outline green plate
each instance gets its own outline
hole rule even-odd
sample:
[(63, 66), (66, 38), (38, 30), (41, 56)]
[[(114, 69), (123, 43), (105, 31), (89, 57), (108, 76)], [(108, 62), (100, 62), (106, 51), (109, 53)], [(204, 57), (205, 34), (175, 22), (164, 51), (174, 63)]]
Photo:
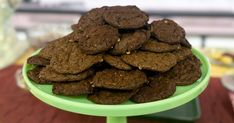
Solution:
[[(30, 92), (39, 99), (44, 102), (55, 107), (68, 111), (78, 113), (97, 116), (107, 116), (107, 122), (112, 123), (117, 122), (122, 123), (126, 122), (126, 116), (133, 116), (149, 114), (163, 111), (177, 107), (190, 101), (198, 96), (207, 86), (209, 81), (210, 75), (210, 65), (208, 59), (197, 50), (192, 48), (193, 53), (201, 60), (202, 66), (201, 64), (202, 75), (200, 79), (192, 85), (186, 86), (176, 86), (176, 92), (169, 98), (157, 101), (145, 103), (139, 103), (139, 104), (128, 101), (122, 104), (116, 105), (102, 105), (93, 103), (86, 98), (86, 96), (68, 97), (70, 96), (58, 96), (53, 94), (51, 90), (52, 86), (50, 85), (42, 85), (36, 84), (28, 78), (26, 74), (28, 70), (32, 69), (33, 66), (25, 63), (23, 67), (23, 76), (25, 80)], [(39, 51), (35, 53), (34, 54), (38, 53)]]

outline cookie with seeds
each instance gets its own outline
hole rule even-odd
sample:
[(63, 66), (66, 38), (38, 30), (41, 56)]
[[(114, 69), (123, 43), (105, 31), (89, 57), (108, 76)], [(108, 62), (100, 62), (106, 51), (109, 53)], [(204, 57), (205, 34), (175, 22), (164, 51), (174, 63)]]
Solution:
[(128, 55), (129, 54), (122, 55), (121, 57), (124, 62), (126, 62), (126, 63), (139, 68), (141, 71), (141, 69), (150, 70), (154, 71), (163, 72), (167, 71), (175, 65), (176, 65), (177, 61), (177, 57), (171, 53), (155, 53), (142, 51), (139, 51), (132, 53)]
[(136, 93), (136, 90), (125, 91), (113, 90), (100, 90), (90, 95), (88, 95), (88, 99), (95, 103), (100, 104), (120, 104), (128, 100), (132, 95)]
[(104, 52), (112, 48), (115, 44), (118, 41), (119, 37), (118, 29), (115, 28), (108, 25), (104, 25), (102, 26), (93, 26), (86, 29), (85, 30), (82, 34), (78, 43), (79, 43), (79, 46), (82, 51), (87, 54), (95, 54)]
[(171, 70), (167, 72), (168, 76), (170, 76), (171, 80), (174, 80), (176, 83), (176, 85), (188, 85), (192, 84), (201, 77), (200, 61), (196, 56), (192, 55), (181, 61), (176, 64)]
[(55, 71), (59, 73), (70, 74), (77, 74), (82, 72), (86, 70), (95, 64), (103, 61), (102, 55), (88, 55), (83, 53), (78, 46), (79, 45), (75, 42), (68, 42), (70, 43), (63, 44), (62, 48), (58, 51), (57, 52), (52, 58), (49, 66)]
[(42, 49), (39, 53), (38, 56), (43, 57), (41, 58), (49, 59), (49, 61), (52, 57), (53, 56), (58, 53), (56, 52), (59, 50), (65, 45), (70, 42), (78, 41), (80, 36), (79, 35), (78, 33), (74, 32), (73, 32), (69, 34), (63, 37), (62, 37), (50, 42), (43, 48)]
[(101, 26), (105, 24), (105, 22), (103, 18), (103, 15), (104, 11), (108, 8), (104, 6), (104, 7), (99, 8), (95, 8), (86, 13), (87, 14), (82, 15), (80, 19), (79, 20), (78, 24), (76, 24), (72, 25), (72, 29), (76, 31), (83, 31), (88, 28), (90, 27), (97, 26)]
[(35, 83), (40, 84), (49, 84), (52, 82), (42, 79), (43, 78), (39, 78), (39, 74), (44, 67), (36, 66), (38, 67), (36, 67), (32, 69), (27, 72), (27, 77), (28, 75), (29, 79), (33, 80)]
[(64, 40), (58, 39), (55, 40), (50, 42), (48, 42), (48, 43), (45, 47), (41, 49), (38, 55), (39, 56), (43, 58), (48, 59), (50, 60), (55, 53), (56, 53), (56, 49), (58, 49), (55, 47), (61, 46), (59, 45), (64, 43)]
[(149, 84), (142, 87), (139, 90), (136, 94), (131, 97), (131, 100), (138, 103), (142, 103), (155, 101), (167, 98), (174, 94), (174, 93), (176, 90), (176, 84), (174, 82), (168, 81), (167, 76), (164, 76), (164, 74), (157, 76), (151, 80)]
[(177, 57), (177, 61), (179, 61), (183, 60), (188, 57), (192, 55), (193, 55), (193, 54), (190, 48), (184, 47), (183, 46), (178, 50), (176, 50), (172, 51), (172, 55), (173, 54)]
[(109, 55), (104, 55), (104, 57), (103, 57), (105, 62), (106, 62), (110, 65), (116, 68), (123, 70), (131, 70), (132, 68), (132, 67), (124, 62), (121, 58), (122, 57)]
[(135, 89), (141, 86), (145, 83), (147, 82), (147, 78), (145, 74), (142, 72), (138, 70), (128, 71), (121, 70), (115, 69), (108, 69), (101, 71), (96, 73), (96, 74), (93, 79), (93, 86), (95, 87), (111, 89), (124, 90), (130, 90)]
[(180, 49), (181, 47), (181, 45), (179, 44), (169, 45), (171, 44), (160, 42), (156, 39), (154, 38), (150, 38), (149, 40), (145, 42), (141, 48), (141, 50), (143, 50), (153, 52), (160, 52), (158, 53), (163, 52), (168, 52)]
[(41, 66), (45, 66), (50, 64), (50, 60), (44, 58), (37, 55), (36, 55), (29, 57), (27, 60), (27, 64), (36, 65)]
[(90, 79), (87, 79), (75, 82), (65, 83), (53, 83), (52, 92), (55, 94), (60, 95), (73, 96), (77, 96), (85, 94), (91, 94), (93, 92), (93, 88), (91, 86), (90, 81), (92, 81), (92, 78), (88, 78)]
[(159, 40), (166, 43), (171, 44), (179, 44), (185, 37), (185, 30), (180, 26), (172, 20), (168, 19), (162, 19), (164, 20), (153, 21), (151, 24), (151, 31), (153, 36)]
[(110, 52), (115, 55), (126, 54), (128, 52), (130, 52), (139, 48), (149, 39), (150, 35), (148, 31), (144, 30), (138, 30), (131, 32), (122, 34), (120, 40), (118, 41)]
[(58, 73), (53, 70), (48, 66), (44, 68), (40, 71), (39, 78), (40, 78), (44, 80), (46, 80), (54, 82), (64, 82), (75, 81), (79, 81), (84, 79), (94, 74), (94, 70), (90, 69), (89, 69), (77, 74), (64, 74)]
[(134, 29), (142, 27), (147, 24), (147, 22), (149, 19), (148, 15), (140, 10), (140, 9), (135, 6), (111, 6), (113, 7), (108, 7), (104, 12), (103, 16), (105, 21), (109, 24), (119, 29)]

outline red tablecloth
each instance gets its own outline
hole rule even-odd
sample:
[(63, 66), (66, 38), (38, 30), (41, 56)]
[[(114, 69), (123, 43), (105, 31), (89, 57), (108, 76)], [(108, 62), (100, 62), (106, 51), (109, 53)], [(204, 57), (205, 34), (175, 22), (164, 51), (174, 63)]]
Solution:
[[(100, 123), (100, 122), (104, 123), (105, 119), (102, 117), (98, 117), (82, 115), (63, 111), (50, 106), (40, 101), (34, 97), (28, 92), (21, 89), (16, 86), (14, 76), (16, 69), (20, 68), (20, 66), (12, 66), (0, 71), (0, 123)], [(200, 119), (195, 123), (234, 123), (234, 114), (232, 106), (228, 95), (228, 91), (221, 86), (219, 78), (212, 78), (208, 87), (200, 96), (200, 100), (201, 110), (202, 114)], [(146, 119), (132, 118), (128, 118), (129, 123), (156, 123), (161, 122), (159, 123), (163, 123), (167, 121), (157, 121)]]

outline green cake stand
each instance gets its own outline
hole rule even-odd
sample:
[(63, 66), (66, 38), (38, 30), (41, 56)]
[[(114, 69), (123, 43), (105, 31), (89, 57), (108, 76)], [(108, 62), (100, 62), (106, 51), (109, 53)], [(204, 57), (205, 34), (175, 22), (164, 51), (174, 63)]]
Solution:
[[(174, 108), (184, 104), (190, 101), (198, 96), (204, 91), (208, 84), (210, 76), (210, 65), (208, 59), (201, 53), (197, 49), (192, 49), (193, 53), (201, 60), (202, 66), (201, 64), (202, 75), (200, 79), (192, 85), (184, 86), (176, 86), (176, 92), (171, 96), (169, 98), (157, 101), (145, 103), (139, 103), (139, 104), (129, 101), (122, 104), (116, 105), (106, 105), (96, 104), (90, 101), (84, 96), (76, 96), (78, 97), (70, 96), (60, 96), (52, 94), (52, 85), (40, 85), (35, 83), (28, 78), (26, 74), (28, 70), (32, 69), (33, 66), (25, 63), (23, 67), (23, 76), (25, 80), (29, 90), (32, 94), (40, 100), (50, 105), (63, 110), (72, 112), (77, 113), (96, 116), (105, 116), (107, 120), (107, 123), (127, 123), (127, 116), (136, 116), (149, 114), (153, 113), (160, 112)], [(38, 50), (34, 55), (38, 53)]]

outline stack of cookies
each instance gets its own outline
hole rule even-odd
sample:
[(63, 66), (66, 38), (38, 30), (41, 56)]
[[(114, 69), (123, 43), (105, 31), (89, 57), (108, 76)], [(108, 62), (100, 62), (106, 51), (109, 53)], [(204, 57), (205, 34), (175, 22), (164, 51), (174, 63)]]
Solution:
[(192, 53), (190, 44), (185, 37), (185, 32), (183, 28), (173, 21), (169, 19), (156, 20), (149, 24), (148, 22), (149, 18), (148, 15), (135, 6), (119, 6), (107, 7), (103, 7), (93, 9), (81, 17), (78, 23), (71, 26), (73, 32), (65, 36), (50, 42), (47, 46), (40, 50), (39, 54), (28, 58), (27, 63), (33, 65), (32, 69), (28, 71), (28, 77), (36, 83), (41, 84), (53, 84), (52, 92), (57, 95), (77, 96), (86, 94), (88, 99), (95, 103), (102, 104), (119, 104), (129, 100), (139, 103), (149, 102), (167, 98), (172, 95), (176, 90), (176, 86), (182, 86), (192, 84), (201, 77), (200, 62)]

